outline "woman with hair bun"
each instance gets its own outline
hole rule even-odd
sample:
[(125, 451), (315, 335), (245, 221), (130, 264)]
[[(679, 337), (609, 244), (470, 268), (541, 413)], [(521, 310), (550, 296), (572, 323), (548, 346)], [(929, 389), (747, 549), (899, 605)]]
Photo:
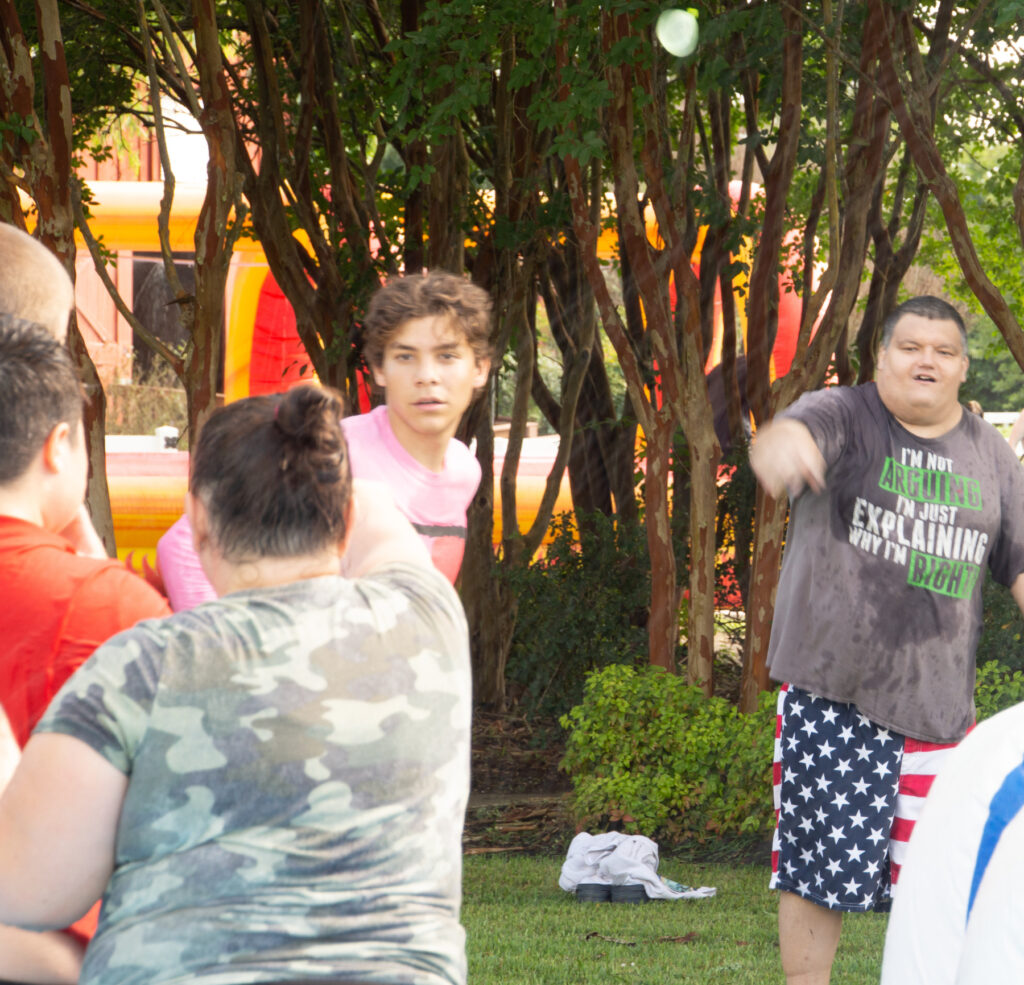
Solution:
[[(31, 739), (0, 805), (0, 921), (34, 928), (66, 926), (103, 895), (99, 926), (84, 959), (81, 982), (125, 985), (335, 982), (460, 984), (465, 981), (464, 936), (459, 921), (462, 822), (468, 789), (470, 686), (467, 632), (459, 600), (383, 487), (351, 482), (337, 394), (306, 385), (277, 396), (249, 398), (217, 411), (205, 426), (193, 454), (188, 507), (200, 560), (221, 598), (167, 619), (143, 622), (100, 647), (60, 691)], [(338, 574), (343, 551), (348, 578)]]

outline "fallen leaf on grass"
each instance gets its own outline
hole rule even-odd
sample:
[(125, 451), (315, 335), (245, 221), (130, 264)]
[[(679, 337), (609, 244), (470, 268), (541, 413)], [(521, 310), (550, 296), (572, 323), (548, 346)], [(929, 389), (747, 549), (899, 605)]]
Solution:
[(596, 939), (607, 942), (628, 946), (636, 946), (636, 941), (623, 940), (603, 935), (596, 932), (589, 932), (582, 938), (586, 941)]
[(660, 943), (690, 943), (696, 940), (699, 936), (697, 932), (691, 932), (682, 936), (668, 937), (660, 937), (655, 939), (655, 942)]

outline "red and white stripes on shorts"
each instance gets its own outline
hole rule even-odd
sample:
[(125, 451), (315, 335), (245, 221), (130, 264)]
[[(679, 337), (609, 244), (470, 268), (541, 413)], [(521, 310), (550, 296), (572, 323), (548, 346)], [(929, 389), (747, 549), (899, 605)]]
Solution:
[(908, 843), (936, 774), (955, 744), (936, 744), (904, 736), (904, 747), (900, 775), (900, 783), (896, 806), (896, 814), (890, 834), (890, 869), (893, 886), (897, 883), (899, 871), (906, 858)]

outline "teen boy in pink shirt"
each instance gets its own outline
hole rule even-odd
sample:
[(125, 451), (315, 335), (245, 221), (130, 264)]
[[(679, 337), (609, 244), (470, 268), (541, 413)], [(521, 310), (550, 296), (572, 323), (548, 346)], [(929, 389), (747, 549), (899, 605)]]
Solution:
[[(368, 414), (346, 418), (342, 425), (348, 443), (353, 477), (387, 482), (398, 506), (426, 542), (435, 565), (453, 584), (462, 562), (466, 536), (466, 512), (480, 481), (480, 466), (468, 448), (453, 436), (476, 392), (485, 385), (490, 369), (490, 299), (487, 293), (464, 278), (444, 271), (433, 272), (392, 278), (371, 300), (364, 323), (364, 352), (376, 384), (384, 391), (385, 403)], [(158, 564), (173, 608), (178, 611), (215, 596), (199, 567), (191, 545), (191, 532), (183, 516), (158, 544)]]
[(475, 393), (486, 383), (490, 367), (489, 335), (491, 307), (487, 293), (459, 276), (440, 271), (393, 279), (372, 298), (366, 315), (364, 351), (376, 384), (385, 392), (385, 404), (368, 414), (346, 418), (342, 425), (349, 444), (353, 476), (387, 482), (401, 511), (426, 541), (435, 565), (454, 584), (463, 557), (466, 535), (466, 512), (480, 481), (480, 466), (468, 448), (453, 436)]

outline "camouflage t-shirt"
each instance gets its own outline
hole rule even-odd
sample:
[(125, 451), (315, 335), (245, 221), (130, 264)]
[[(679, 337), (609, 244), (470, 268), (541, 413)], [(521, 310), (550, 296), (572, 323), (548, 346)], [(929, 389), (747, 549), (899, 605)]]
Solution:
[(116, 838), (115, 869), (104, 897), (98, 931), (88, 949), (81, 979), (86, 985), (348, 981), (433, 985), (465, 982), (464, 933), (459, 923), (462, 824), (469, 783), (470, 677), (467, 632), (458, 596), (438, 573), (395, 564), (359, 580), (327, 577), (234, 594), (167, 619), (143, 623), (104, 644), (65, 685), (36, 731), (65, 733), (86, 742), (130, 778)]

